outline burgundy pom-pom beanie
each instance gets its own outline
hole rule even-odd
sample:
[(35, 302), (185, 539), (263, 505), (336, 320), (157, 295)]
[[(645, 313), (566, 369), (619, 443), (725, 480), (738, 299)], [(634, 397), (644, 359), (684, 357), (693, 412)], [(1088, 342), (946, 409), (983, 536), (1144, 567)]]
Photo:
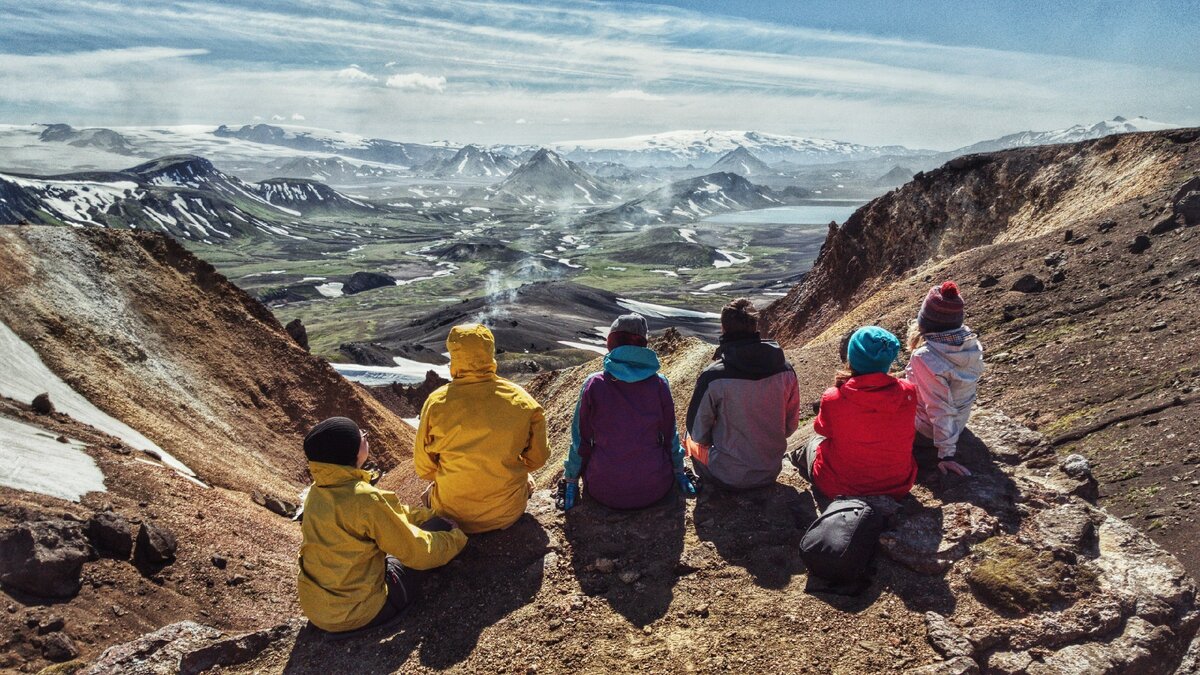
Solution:
[(932, 287), (925, 298), (918, 316), (918, 322), (920, 329), (924, 332), (942, 332), (952, 330), (962, 326), (964, 319), (964, 302), (954, 281), (946, 281), (939, 286)]

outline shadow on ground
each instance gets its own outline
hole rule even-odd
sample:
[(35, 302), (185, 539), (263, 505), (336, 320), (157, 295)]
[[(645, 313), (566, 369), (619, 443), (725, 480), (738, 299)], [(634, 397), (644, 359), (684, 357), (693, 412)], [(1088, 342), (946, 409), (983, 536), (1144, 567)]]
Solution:
[(527, 514), (506, 530), (471, 536), (467, 548), (449, 565), (428, 574), (424, 582), (421, 601), (396, 626), (340, 642), (326, 642), (311, 628), (302, 629), (285, 668), (286, 673), (319, 673), (331, 652), (354, 650), (361, 664), (359, 672), (391, 672), (399, 670), (418, 647), (420, 664), (435, 669), (447, 668), (463, 662), (476, 647), (482, 632), (513, 612), (529, 604), (539, 591), (543, 582), (545, 558), (549, 550), (549, 536), (535, 518)]
[(587, 498), (566, 514), (564, 532), (573, 552), (572, 567), (585, 595), (601, 597), (617, 612), (639, 628), (664, 617), (671, 603), (684, 547), (686, 504), (677, 491), (672, 490), (662, 501), (648, 508), (635, 511), (620, 511), (607, 508)]

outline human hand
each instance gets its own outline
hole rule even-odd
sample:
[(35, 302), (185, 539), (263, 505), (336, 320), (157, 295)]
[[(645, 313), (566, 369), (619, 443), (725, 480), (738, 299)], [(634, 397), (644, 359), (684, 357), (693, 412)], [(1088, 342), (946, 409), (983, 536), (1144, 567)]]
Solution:
[(953, 473), (960, 476), (971, 476), (971, 471), (964, 466), (952, 460), (943, 460), (938, 463), (938, 470), (943, 474)]
[(677, 483), (681, 491), (685, 497), (693, 497), (697, 495), (698, 489), (696, 484), (686, 472), (681, 471), (675, 474)]
[(579, 485), (577, 480), (569, 480), (565, 478), (559, 481), (558, 489), (556, 497), (556, 506), (561, 510), (565, 511), (574, 507), (578, 498)]

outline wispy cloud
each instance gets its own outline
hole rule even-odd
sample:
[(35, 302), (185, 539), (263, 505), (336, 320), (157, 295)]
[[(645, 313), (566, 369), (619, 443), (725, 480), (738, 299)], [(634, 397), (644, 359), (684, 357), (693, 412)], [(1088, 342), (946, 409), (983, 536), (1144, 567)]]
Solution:
[[(647, 133), (680, 127), (749, 128), (868, 142), (947, 147), (1022, 128), (1051, 128), (1123, 114), (1143, 114), (1174, 122), (1199, 121), (1191, 108), (1200, 74), (1066, 57), (955, 46), (717, 16), (645, 4), (605, 4), (567, 0), (548, 7), (511, 0), (503, 2), (393, 0), (379, 5), (340, 0), (250, 1), (181, 0), (170, 3), (114, 3), (109, 0), (59, 0), (52, 4), (0, 0), (0, 14), (8, 19), (0, 55), (0, 121), (82, 118), (90, 123), (231, 122), (298, 108), (321, 123), (370, 134), (395, 135), (393, 110), (411, 99), (421, 112), (405, 118), (404, 136), (416, 140), (452, 137), (460, 140), (546, 142), (550, 133), (579, 137)], [(476, 124), (477, 120), (573, 120), (550, 124)], [(48, 45), (86, 44), (97, 49), (48, 53)]]

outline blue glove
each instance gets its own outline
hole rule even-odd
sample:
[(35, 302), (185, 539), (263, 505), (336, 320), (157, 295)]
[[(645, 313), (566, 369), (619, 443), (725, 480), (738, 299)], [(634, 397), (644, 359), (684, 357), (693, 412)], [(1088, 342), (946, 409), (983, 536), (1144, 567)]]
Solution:
[(564, 478), (559, 481), (555, 502), (558, 509), (565, 511), (571, 509), (576, 503), (578, 498), (579, 486), (577, 480), (569, 480)]
[(693, 497), (697, 495), (698, 490), (696, 485), (688, 474), (684, 472), (680, 472), (676, 473), (676, 480), (682, 493), (687, 497)]

